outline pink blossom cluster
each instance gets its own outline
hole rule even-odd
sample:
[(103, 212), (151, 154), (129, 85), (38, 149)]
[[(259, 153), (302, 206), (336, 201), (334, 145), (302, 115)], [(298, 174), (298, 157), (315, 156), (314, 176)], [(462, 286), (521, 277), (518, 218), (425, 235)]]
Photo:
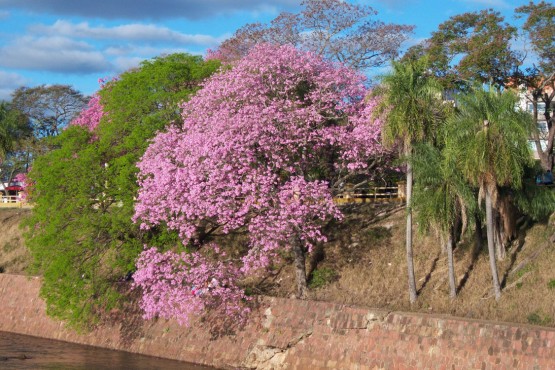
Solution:
[(327, 183), (323, 181), (307, 181), (301, 177), (293, 177), (279, 189), (273, 204), (263, 213), (257, 214), (251, 218), (248, 227), (250, 236), (249, 253), (242, 259), (243, 265), (242, 270), (246, 273), (267, 267), (278, 257), (277, 252), (282, 249), (289, 247), (291, 237), (297, 238), (310, 253), (316, 243), (327, 241), (326, 237), (322, 233), (321, 226), (332, 217), (339, 220), (343, 216), (334, 203)]
[[(13, 181), (17, 183), (23, 188), (23, 192), (20, 192), (19, 196), (21, 200), (26, 200), (28, 197), (28, 190), (30, 183), (27, 173), (19, 173), (14, 176)], [(30, 171), (30, 167), (29, 170), (27, 171)]]
[(91, 98), (88, 103), (86, 108), (80, 113), (78, 117), (74, 119), (71, 123), (71, 125), (81, 126), (87, 129), (92, 132), (98, 125), (100, 121), (104, 114), (103, 107), (100, 101), (100, 97), (98, 93), (95, 93)]
[[(364, 76), (347, 67), (329, 62), (309, 52), (302, 52), (290, 46), (265, 45), (257, 46), (231, 69), (224, 70), (207, 81), (202, 89), (189, 101), (183, 104), (183, 126), (172, 126), (155, 137), (139, 163), (139, 187), (134, 218), (144, 230), (163, 223), (179, 233), (185, 244), (195, 239), (200, 229), (218, 228), (224, 234), (244, 227), (249, 230), (249, 253), (241, 260), (241, 273), (248, 274), (267, 266), (279, 250), (291, 248), (291, 236), (301, 241), (303, 249), (310, 251), (314, 244), (326, 240), (321, 230), (326, 221), (342, 216), (332, 201), (330, 185), (340, 174), (365, 168), (370, 160), (384, 151), (379, 144), (381, 121), (370, 118), (375, 102), (364, 99), (367, 94)], [(159, 301), (163, 288), (145, 289), (145, 302)], [(189, 295), (190, 307), (182, 313), (197, 312), (198, 300)], [(196, 270), (186, 269), (182, 279), (195, 279)], [(141, 268), (148, 270), (151, 263), (143, 257)], [(169, 284), (170, 280), (161, 280), (171, 291), (175, 285)], [(156, 266), (163, 265), (163, 261), (156, 260)]]
[(219, 253), (219, 260), (209, 259), (199, 253), (189, 253), (183, 252), (179, 254), (170, 251), (163, 253), (158, 252), (156, 248), (149, 248), (142, 252), (137, 261), (137, 270), (134, 274), (134, 286), (142, 289), (142, 299), (141, 306), (144, 311), (143, 318), (148, 319), (159, 317), (168, 319), (176, 318), (180, 324), (188, 325), (190, 317), (199, 315), (209, 309), (226, 316), (244, 320), (249, 312), (249, 308), (241, 303), (250, 300), (236, 284), (240, 274), (233, 264), (225, 261), (226, 255), (215, 247), (215, 251)]

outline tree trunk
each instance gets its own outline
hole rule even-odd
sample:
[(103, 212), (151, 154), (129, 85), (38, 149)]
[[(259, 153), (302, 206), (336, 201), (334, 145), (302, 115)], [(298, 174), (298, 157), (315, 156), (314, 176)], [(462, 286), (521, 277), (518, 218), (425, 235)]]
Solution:
[(474, 250), (481, 250), (482, 246), (482, 241), (483, 237), (482, 230), (482, 226), (480, 216), (477, 211), (475, 214), (475, 245), (476, 249)]
[(501, 214), (496, 210), (494, 209), (492, 210), (493, 226), (494, 243), (495, 247), (497, 260), (502, 261), (505, 259), (506, 255), (505, 242), (504, 243), (505, 238), (502, 219), (501, 218)]
[(409, 292), (409, 298), (411, 304), (415, 302), (417, 297), (414, 269), (413, 259), (412, 238), (412, 215), (411, 204), (413, 181), (413, 177), (412, 166), (409, 161), (407, 164), (407, 173), (406, 196), (407, 217), (406, 220), (406, 252), (408, 276)]
[(295, 235), (290, 238), (291, 242), (291, 247), (294, 253), (295, 268), (297, 287), (297, 299), (307, 299), (307, 280), (306, 276), (305, 255), (300, 241)]
[(494, 241), (493, 218), (491, 194), (490, 194), (489, 190), (486, 190), (485, 200), (486, 206), (486, 217), (487, 237), (490, 266), (492, 274), (493, 286), (495, 296), (496, 300), (499, 300), (501, 296), (501, 293), (496, 264), (495, 250)]
[(454, 267), (453, 251), (454, 241), (456, 231), (454, 225), (450, 231), (446, 245), (448, 261), (448, 273), (450, 292), (450, 298), (453, 299), (455, 298), (457, 293), (456, 290), (455, 274)]
[(506, 194), (499, 197), (498, 207), (494, 211), (494, 218), (495, 232), (494, 236), (496, 247), (498, 260), (503, 260), (506, 256), (506, 251), (511, 242), (518, 237), (517, 226), (517, 217), (519, 213), (517, 208), (511, 203), (511, 199)]

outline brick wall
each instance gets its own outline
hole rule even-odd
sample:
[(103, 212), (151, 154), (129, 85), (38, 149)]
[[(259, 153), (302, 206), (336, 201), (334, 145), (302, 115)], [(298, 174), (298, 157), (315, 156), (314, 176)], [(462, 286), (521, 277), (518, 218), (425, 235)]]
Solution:
[(446, 316), (436, 316), (379, 311), (321, 302), (263, 298), (249, 325), (233, 335), (221, 333), (222, 324), (219, 317), (196, 323), (190, 328), (184, 328), (171, 321), (162, 320), (145, 322), (136, 316), (125, 316), (114, 325), (106, 324), (91, 333), (79, 335), (64, 328), (63, 323), (54, 321), (45, 315), (45, 304), (38, 296), (40, 279), (0, 274), (0, 331), (19, 333), (199, 363), (226, 368), (293, 369), (555, 369), (555, 330), (531, 326), (458, 319)]

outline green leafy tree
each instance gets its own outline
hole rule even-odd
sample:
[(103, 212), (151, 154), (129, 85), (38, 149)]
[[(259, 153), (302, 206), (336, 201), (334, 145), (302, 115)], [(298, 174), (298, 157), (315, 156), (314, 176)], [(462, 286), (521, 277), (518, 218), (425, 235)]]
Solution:
[(85, 106), (88, 99), (79, 92), (70, 86), (66, 85), (54, 85), (50, 86), (42, 85), (34, 88), (24, 87), (17, 88), (12, 95), (12, 106), (28, 117), (33, 127), (35, 136), (39, 138), (46, 137), (55, 136), (75, 118)]
[[(552, 4), (542, 1), (536, 4), (532, 2), (515, 10), (518, 19), (527, 17), (522, 28), (524, 39), (534, 52), (538, 59), (536, 64), (522, 71), (517, 72), (514, 79), (518, 85), (524, 87), (526, 99), (532, 105), (532, 114), (537, 127), (541, 113), (546, 123), (547, 133), (535, 129), (532, 135), (541, 165), (544, 171), (553, 169), (553, 152), (555, 137), (555, 129), (553, 120), (552, 107), (555, 96), (555, 8)], [(543, 103), (545, 108), (540, 112), (538, 103)], [(547, 144), (542, 147), (542, 140)]]
[(9, 110), (8, 106), (6, 102), (1, 102), (0, 105), (0, 160), (4, 160), (7, 154), (11, 150), (13, 143), (13, 137), (11, 133), (12, 127), (12, 123), (9, 119)]
[[(436, 127), (444, 115), (444, 110), (441, 101), (441, 86), (436, 80), (427, 74), (428, 64), (426, 58), (416, 59), (410, 59), (401, 63), (393, 61), (393, 69), (391, 73), (381, 78), (381, 86), (375, 89), (376, 94), (381, 95), (381, 103), (378, 111), (385, 114), (385, 122), (382, 134), (386, 145), (390, 146), (397, 145), (407, 159), (411, 156), (414, 143), (423, 141), (432, 138)], [(409, 289), (409, 298), (411, 303), (415, 302), (417, 294), (414, 273), (412, 242), (412, 194), (413, 176), (412, 165), (410, 161), (406, 161), (406, 194), (407, 208), (406, 231), (406, 247)]]
[(220, 66), (217, 61), (204, 62), (202, 57), (180, 54), (174, 54), (143, 62), (139, 68), (124, 73), (116, 79), (105, 84), (99, 92), (103, 114), (97, 126), (93, 129), (73, 124), (52, 140), (56, 149), (36, 159), (30, 177), (33, 183), (30, 196), (35, 204), (32, 215), (27, 223), (31, 228), (26, 238), (35, 262), (35, 271), (43, 273), (42, 295), (46, 300), (49, 314), (65, 320), (76, 327), (85, 327), (93, 323), (102, 313), (115, 307), (121, 302), (124, 292), (123, 277), (134, 269), (134, 263), (144, 244), (166, 245), (178, 243), (177, 237), (159, 227), (144, 231), (131, 221), (137, 188), (135, 164), (143, 154), (151, 138), (170, 122), (178, 122), (180, 118), (179, 102), (186, 100), (200, 88), (200, 83)]
[(414, 58), (415, 56), (428, 55), (430, 60), (431, 67), (446, 89), (464, 89), (474, 82), (487, 83), (503, 86), (508, 82), (508, 78), (520, 62), (520, 55), (510, 48), (511, 41), (516, 37), (517, 29), (504, 21), (504, 17), (491, 9), (457, 15), (442, 23), (429, 39), (409, 50), (404, 58)]
[(11, 104), (4, 102), (0, 102), (0, 177), (0, 181), (10, 182), (15, 175), (20, 172), (26, 172), (28, 166), (29, 160), (26, 149), (28, 143), (33, 141), (32, 133), (32, 129), (29, 122), (26, 117), (17, 110), (12, 108)]
[(531, 1), (528, 5), (521, 6), (514, 11), (517, 13), (517, 18), (527, 17), (523, 29), (525, 32), (526, 38), (530, 43), (531, 47), (535, 51), (539, 58), (539, 66), (544, 72), (549, 73), (555, 71), (555, 6), (551, 3), (541, 1), (536, 4)]
[[(451, 160), (457, 163), (463, 174), (471, 184), (479, 189), (479, 202), (485, 201), (487, 236), (490, 265), (493, 281), (493, 288), (496, 299), (500, 299), (501, 293), (497, 271), (494, 240), (494, 227), (493, 212), (498, 203), (500, 186), (521, 189), (525, 168), (533, 163), (527, 140), (530, 124), (530, 118), (528, 114), (516, 109), (517, 97), (509, 91), (500, 93), (492, 89), (486, 90), (480, 87), (476, 87), (468, 94), (460, 96), (457, 113), (450, 119), (449, 126), (451, 130), (448, 134)], [(503, 252), (498, 249), (498, 254)]]

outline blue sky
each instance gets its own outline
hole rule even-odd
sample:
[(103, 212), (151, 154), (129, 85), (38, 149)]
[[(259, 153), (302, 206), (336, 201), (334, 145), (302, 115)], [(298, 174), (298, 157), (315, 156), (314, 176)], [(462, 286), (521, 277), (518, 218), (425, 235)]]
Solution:
[[(42, 84), (69, 84), (86, 94), (92, 94), (98, 87), (98, 78), (113, 76), (136, 65), (141, 61), (164, 53), (183, 52), (202, 54), (209, 48), (213, 48), (244, 24), (252, 22), (268, 22), (282, 11), (298, 11), (300, 0), (99, 0), (95, 1), (71, 0), (0, 0), (0, 99), (9, 99), (10, 93), (19, 86), (34, 86)], [(389, 23), (409, 24), (416, 25), (416, 29), (406, 47), (428, 37), (440, 23), (457, 14), (489, 8), (499, 11), (513, 24), (513, 9), (529, 2), (526, 0), (347, 0), (371, 5), (378, 12), (377, 19)]]

